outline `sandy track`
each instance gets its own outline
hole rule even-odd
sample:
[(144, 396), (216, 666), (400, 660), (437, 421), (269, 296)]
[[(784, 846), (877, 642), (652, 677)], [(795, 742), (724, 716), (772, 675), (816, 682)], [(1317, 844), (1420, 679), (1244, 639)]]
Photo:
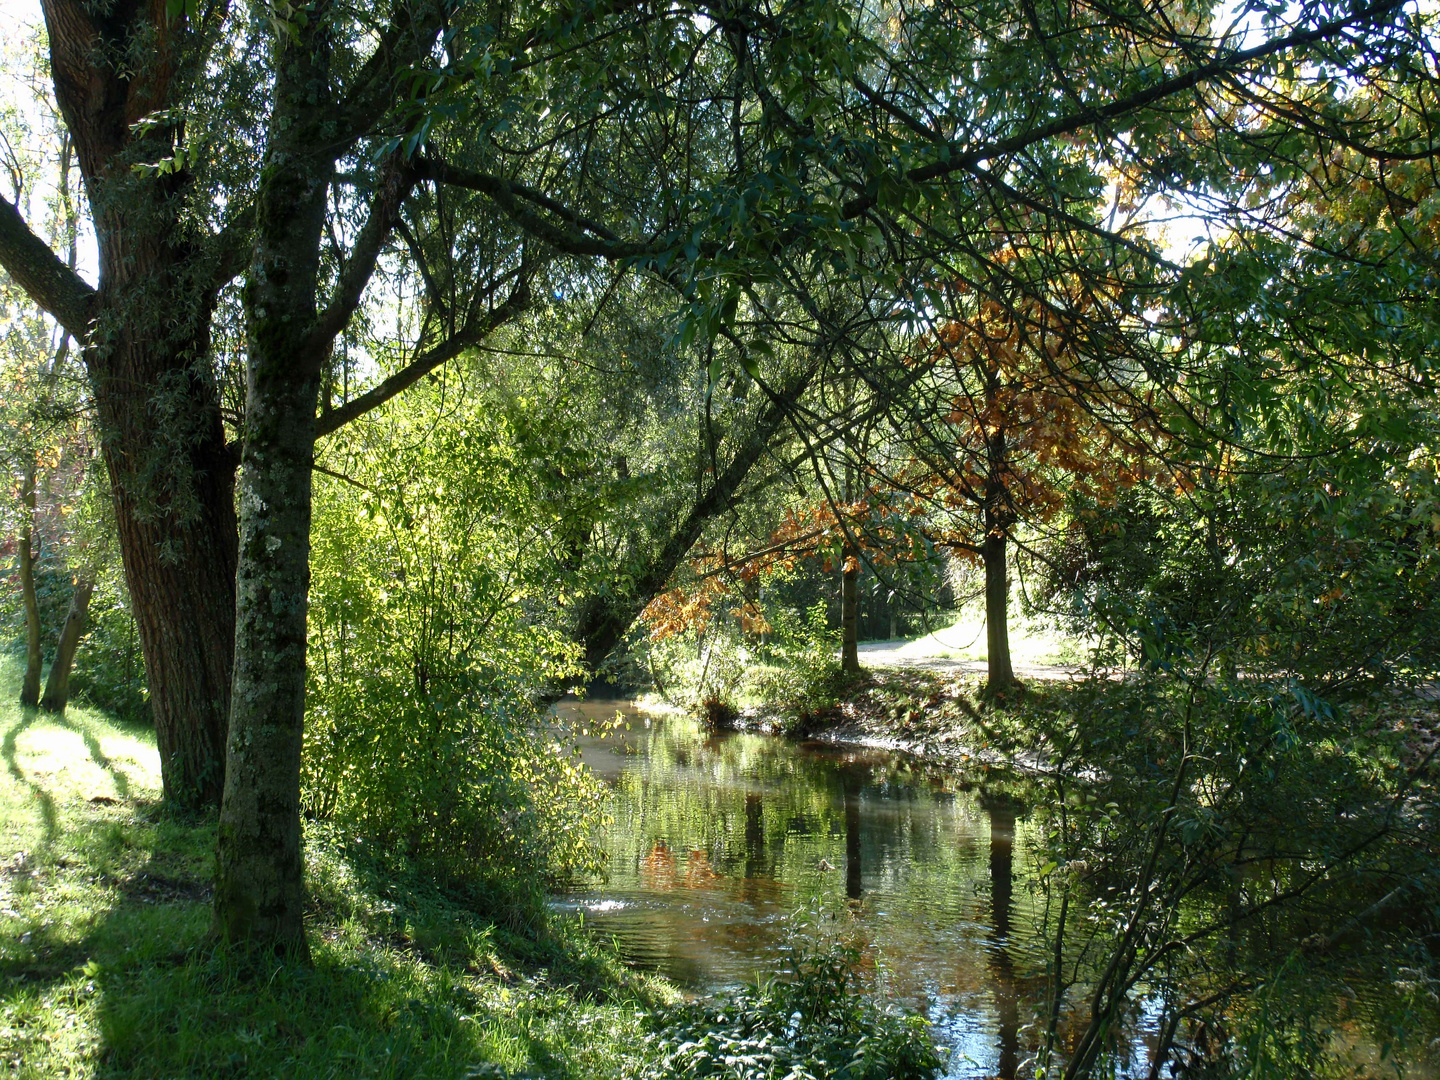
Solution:
[[(985, 660), (960, 659), (932, 655), (916, 651), (914, 642), (875, 642), (860, 644), (857, 648), (862, 665), (879, 668), (925, 670), (951, 674), (971, 675), (982, 678), (988, 673)], [(1062, 680), (1078, 677), (1082, 670), (1075, 666), (1029, 663), (1021, 661), (1011, 661), (1016, 676), (1023, 680)]]

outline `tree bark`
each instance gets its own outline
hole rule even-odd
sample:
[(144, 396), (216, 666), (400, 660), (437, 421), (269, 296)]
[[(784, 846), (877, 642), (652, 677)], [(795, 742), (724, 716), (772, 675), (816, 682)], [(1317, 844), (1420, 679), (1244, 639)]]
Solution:
[(846, 547), (841, 575), (841, 667), (843, 671), (851, 674), (860, 672), (858, 657), (858, 583), (860, 568), (858, 556), (852, 548)]
[(987, 694), (991, 696), (1008, 692), (1016, 683), (1011, 660), (1008, 632), (1008, 594), (1007, 539), (1014, 520), (1006, 487), (1006, 442), (1003, 428), (989, 438), (987, 448), (987, 471), (983, 522), (985, 530), (982, 552), (985, 577), (987, 656)]
[(75, 576), (70, 606), (60, 634), (56, 655), (51, 667), (40, 703), (41, 707), (52, 712), (63, 712), (68, 704), (68, 683), (79, 642), (86, 628), (88, 609), (94, 589), (94, 578), (86, 571)]
[(214, 260), (194, 230), (187, 200), (192, 179), (183, 169), (163, 175), (136, 165), (165, 159), (184, 139), (177, 122), (137, 123), (169, 105), (175, 75), (200, 63), (200, 35), (188, 20), (167, 20), (164, 4), (117, 4), (98, 9), (80, 0), (43, 0), (56, 99), (73, 142), (89, 198), (99, 253), (99, 289), (91, 290), (25, 229), (17, 214), (0, 212), (0, 258), (36, 301), (85, 344), (84, 357), (94, 391), (104, 458), (114, 495), (119, 544), (143, 654), (167, 801), (190, 807), (216, 807), (223, 784), (223, 747), (231, 681), (236, 543), (233, 501), (234, 465), (227, 453), (210, 358), (210, 322), (216, 295)]
[(325, 154), (330, 86), (329, 18), (319, 3), (291, 39), (276, 35), (277, 73), (258, 210), (255, 256), (244, 293), (248, 340), (246, 434), (242, 458), (234, 688), (217, 850), (214, 926), (225, 940), (255, 944), (309, 959), (302, 918), (303, 878), (299, 806), (304, 705), (313, 447), (324, 347), (316, 339), (319, 250), (334, 159)]
[(36, 508), (36, 465), (34, 453), (30, 451), (27, 456), (22, 483), (22, 516), (18, 547), (18, 558), (26, 625), (27, 661), (20, 696), (20, 705), (34, 709), (39, 700), (42, 659), (38, 599), (34, 573), (33, 524)]

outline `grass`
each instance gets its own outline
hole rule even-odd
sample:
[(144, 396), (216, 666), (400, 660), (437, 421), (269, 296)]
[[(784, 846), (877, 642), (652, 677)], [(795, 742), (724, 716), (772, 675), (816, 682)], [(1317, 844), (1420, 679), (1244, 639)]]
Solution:
[[(899, 656), (916, 659), (930, 658), (969, 662), (985, 662), (987, 655), (984, 608), (971, 603), (957, 613), (950, 625), (913, 639), (904, 640), (897, 650)], [(1082, 666), (1090, 655), (1085, 642), (1062, 633), (1040, 621), (1024, 620), (1012, 611), (1009, 633), (1012, 662), (1019, 666)]]
[(622, 969), (611, 953), (572, 927), (556, 926), (528, 940), (488, 924), (451, 899), (413, 883), (377, 881), (318, 829), (307, 834), (311, 904), (307, 917), (314, 967), (238, 955), (208, 939), (213, 822), (170, 816), (159, 803), (158, 759), (150, 732), (77, 707), (61, 718), (19, 709), (13, 671), (0, 680), (0, 846), (0, 1075), (12, 1077), (321, 1077), (470, 1078), (485, 1077), (622, 1078), (643, 1075), (656, 1053), (646, 1032), (649, 1010), (676, 997), (665, 985)]

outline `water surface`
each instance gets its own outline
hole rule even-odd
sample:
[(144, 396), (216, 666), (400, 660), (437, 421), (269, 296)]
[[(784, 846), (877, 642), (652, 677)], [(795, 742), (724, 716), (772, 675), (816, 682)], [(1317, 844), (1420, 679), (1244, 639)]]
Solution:
[(584, 761), (611, 786), (610, 873), (605, 886), (571, 893), (560, 905), (580, 911), (588, 924), (614, 936), (627, 962), (658, 972), (698, 992), (731, 987), (778, 969), (794, 911), (818, 905), (866, 950), (898, 998), (932, 1018), (938, 1039), (951, 1049), (949, 1078), (1013, 1077), (1022, 1054), (1021, 1024), (1031, 1019), (1045, 992), (1044, 958), (1027, 954), (1036, 902), (1030, 890), (1030, 825), (1010, 800), (901, 755), (741, 733), (706, 735), (685, 718), (648, 716), (623, 703), (592, 702), (560, 706), (572, 721), (628, 714), (630, 729), (579, 740)]

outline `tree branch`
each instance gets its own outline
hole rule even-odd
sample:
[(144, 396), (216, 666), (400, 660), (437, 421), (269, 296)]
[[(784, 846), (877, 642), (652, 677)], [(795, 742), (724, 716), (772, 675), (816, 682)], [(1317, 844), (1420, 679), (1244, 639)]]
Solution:
[[(1124, 98), (1061, 117), (1011, 137), (969, 148), (951, 141), (940, 145), (941, 159), (907, 171), (904, 178), (915, 184), (942, 178), (958, 171), (971, 171), (983, 161), (1012, 154), (1040, 142), (1076, 132), (1134, 112), (1258, 60), (1325, 39), (1398, 11), (1407, 0), (1380, 0), (1347, 17), (1322, 24), (1309, 30), (1297, 31), (1247, 49), (1228, 53)], [(876, 205), (876, 196), (867, 194), (845, 202), (841, 217), (853, 219)]]
[(516, 285), (505, 302), (483, 314), (472, 315), (459, 331), (362, 395), (318, 417), (316, 423), (316, 439), (333, 433), (341, 427), (395, 397), (430, 372), (479, 342), (499, 328), (519, 315), (529, 306), (531, 299), (528, 267), (521, 267)]
[(0, 195), (0, 265), (34, 302), (51, 315), (78, 341), (86, 342), (96, 300), (96, 291), (58, 257), (29, 227), (15, 206)]
[(245, 271), (247, 257), (251, 249), (254, 225), (253, 217), (254, 211), (253, 204), (247, 203), (230, 218), (212, 238), (213, 250), (210, 257), (211, 273), (207, 291), (217, 292)]
[(328, 305), (318, 318), (309, 336), (307, 352), (327, 352), (335, 339), (350, 321), (359, 305), (365, 289), (376, 267), (380, 253), (399, 219), (401, 207), (418, 181), (418, 176), (405, 166), (399, 152), (391, 154), (381, 168), (378, 187), (367, 219), (358, 236)]
[[(487, 196), (513, 221), (533, 237), (558, 250), (569, 254), (617, 260), (658, 256), (671, 248), (665, 243), (625, 241), (606, 227), (579, 214), (539, 191), (501, 177), (459, 168), (435, 159), (416, 159), (414, 166), (421, 177), (478, 192)], [(564, 221), (568, 228), (547, 220), (523, 203), (540, 207)]]

